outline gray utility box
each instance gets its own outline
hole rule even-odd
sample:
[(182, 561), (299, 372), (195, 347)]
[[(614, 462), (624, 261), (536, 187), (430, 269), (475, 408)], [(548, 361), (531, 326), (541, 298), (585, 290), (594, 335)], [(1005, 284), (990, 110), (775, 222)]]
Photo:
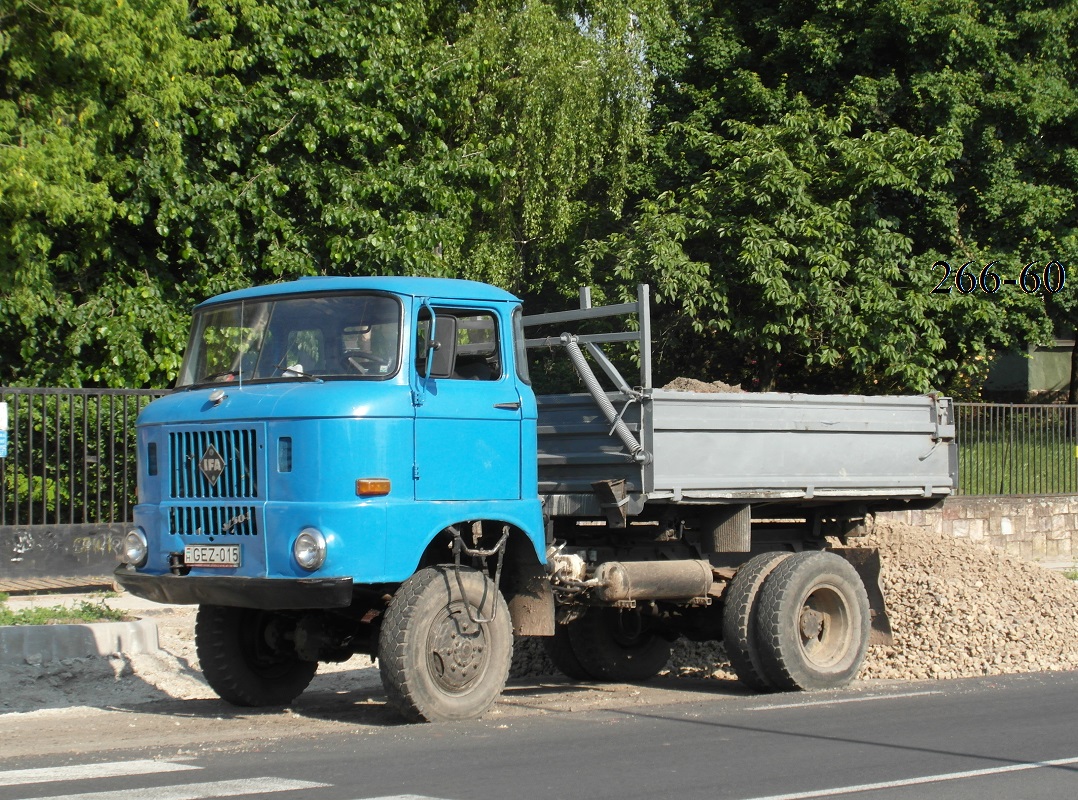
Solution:
[(592, 484), (624, 479), (630, 517), (647, 502), (702, 503), (775, 503), (801, 506), (859, 500), (874, 509), (900, 506), (912, 500), (938, 500), (954, 492), (958, 483), (953, 406), (950, 399), (927, 395), (886, 397), (765, 393), (697, 393), (650, 389), (634, 402), (619, 394), (607, 395), (644, 449), (644, 457), (633, 460), (589, 394), (543, 396), (539, 397), (539, 489), (555, 516), (600, 514)]

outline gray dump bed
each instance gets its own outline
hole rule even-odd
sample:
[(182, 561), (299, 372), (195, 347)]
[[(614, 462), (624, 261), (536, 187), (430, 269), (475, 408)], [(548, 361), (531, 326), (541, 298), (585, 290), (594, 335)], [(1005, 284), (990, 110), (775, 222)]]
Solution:
[[(867, 499), (874, 508), (893, 505), (885, 501), (943, 498), (956, 489), (953, 405), (949, 399), (930, 396), (877, 397), (764, 393), (717, 394), (651, 390), (625, 408), (624, 419), (644, 450), (633, 460), (590, 394), (539, 397), (539, 492), (555, 504), (554, 513), (585, 513), (593, 505), (593, 483), (621, 479), (635, 506), (643, 501), (744, 503), (764, 500), (799, 504)], [(620, 411), (626, 399), (613, 394), (609, 397)]]
[[(564, 348), (590, 393), (539, 396), (539, 484), (549, 513), (568, 516), (596, 516), (613, 501), (633, 517), (649, 502), (698, 503), (774, 503), (783, 508), (855, 501), (875, 510), (942, 499), (957, 489), (957, 458), (952, 400), (932, 395), (882, 397), (735, 392), (725, 393), (671, 391), (651, 388), (651, 329), (647, 286), (640, 286), (636, 302), (592, 309), (589, 292), (581, 292), (581, 309), (524, 318), (526, 328), (564, 331), (561, 335), (529, 338), (530, 348)], [(632, 388), (601, 351), (600, 344), (637, 342), (641, 380)], [(630, 330), (577, 335), (570, 331), (589, 320), (634, 315), (639, 322)], [(593, 366), (618, 388), (614, 393), (602, 388)], [(595, 484), (606, 482), (609, 489), (596, 493)]]

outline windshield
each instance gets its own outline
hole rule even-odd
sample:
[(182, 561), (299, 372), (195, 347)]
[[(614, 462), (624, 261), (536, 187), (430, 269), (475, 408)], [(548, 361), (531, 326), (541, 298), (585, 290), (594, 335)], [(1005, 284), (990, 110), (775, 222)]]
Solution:
[(397, 372), (401, 338), (401, 303), (394, 297), (366, 293), (291, 296), (267, 300), (252, 300), (211, 306), (196, 313), (190, 341), (176, 388), (218, 382), (266, 380), (312, 380), (347, 378), (385, 378)]

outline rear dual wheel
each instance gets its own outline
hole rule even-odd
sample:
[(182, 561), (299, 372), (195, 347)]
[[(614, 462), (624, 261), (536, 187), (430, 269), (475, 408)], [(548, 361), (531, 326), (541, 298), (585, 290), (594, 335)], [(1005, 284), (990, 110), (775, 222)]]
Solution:
[(867, 652), (870, 624), (867, 594), (858, 574), (848, 562), (833, 553), (815, 552), (763, 554), (748, 561), (731, 582), (724, 612), (724, 637), (729, 657), (741, 682), (757, 690), (817, 690), (846, 686), (857, 676)]
[(798, 553), (779, 564), (763, 584), (756, 613), (756, 630), (761, 664), (773, 687), (783, 690), (811, 690), (835, 688), (847, 685), (857, 676), (867, 652), (871, 621), (866, 591), (856, 570), (844, 559), (831, 552)]

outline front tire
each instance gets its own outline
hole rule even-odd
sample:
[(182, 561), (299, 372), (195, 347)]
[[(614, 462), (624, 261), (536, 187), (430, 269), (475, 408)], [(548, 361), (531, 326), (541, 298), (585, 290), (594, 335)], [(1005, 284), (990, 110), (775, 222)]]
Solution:
[(574, 622), (563, 625), (556, 625), (554, 636), (544, 637), (544, 646), (548, 656), (556, 668), (569, 679), (579, 681), (592, 680), (592, 675), (585, 670), (573, 649), (570, 639), (569, 628)]
[(483, 573), (467, 568), (457, 569), (444, 565), (420, 570), (401, 585), (388, 606), (382, 625), (379, 646), (380, 675), (390, 704), (410, 721), (447, 721), (477, 718), (495, 703), (508, 679), (513, 644), (512, 625), (504, 598), (490, 579)]
[(280, 706), (289, 704), (307, 688), (317, 671), (318, 663), (301, 660), (285, 641), (283, 634), (293, 625), (288, 618), (275, 611), (208, 605), (202, 605), (197, 612), (195, 630), (196, 650), (204, 676), (211, 687), (221, 698), (234, 705), (245, 707)]
[(819, 690), (846, 686), (857, 676), (867, 652), (870, 628), (869, 606), (865, 589), (856, 571), (848, 562), (835, 554), (823, 552), (804, 552), (789, 557), (772, 572), (761, 589), (756, 616), (756, 628), (760, 662), (766, 676), (775, 687), (784, 690)]
[(568, 642), (582, 670), (594, 680), (610, 682), (643, 682), (653, 677), (668, 664), (671, 652), (670, 642), (650, 629), (639, 612), (608, 607), (592, 607), (581, 618), (567, 625)]

